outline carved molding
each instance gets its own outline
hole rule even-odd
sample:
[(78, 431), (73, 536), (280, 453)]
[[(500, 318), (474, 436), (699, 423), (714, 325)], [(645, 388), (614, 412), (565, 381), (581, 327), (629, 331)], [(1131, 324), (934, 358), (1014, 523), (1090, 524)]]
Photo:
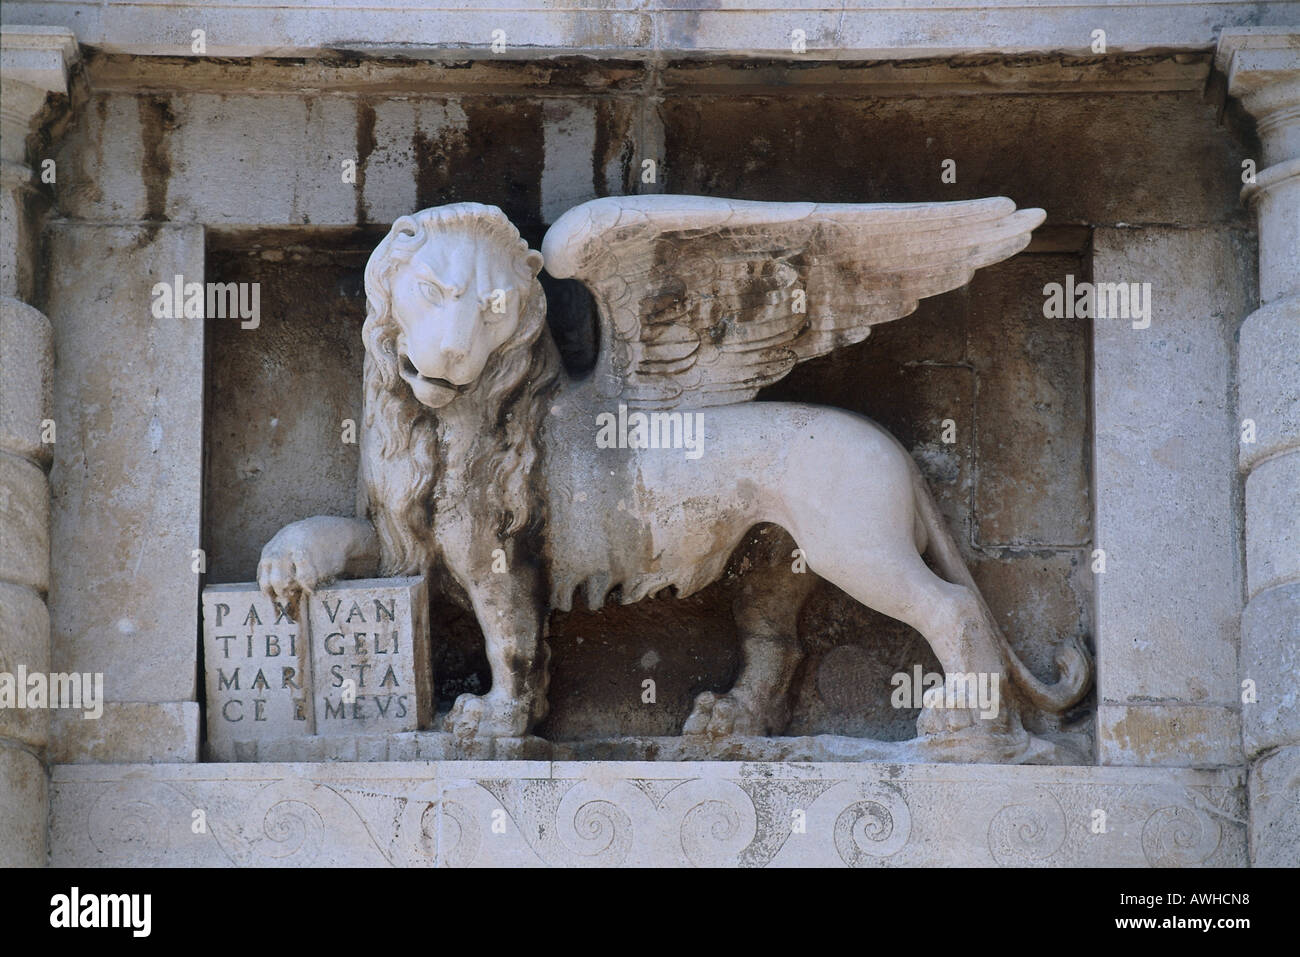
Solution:
[(80, 54), (76, 39), (70, 30), (58, 27), (5, 26), (0, 32), (0, 81), (3, 85), (0, 109), (0, 136), (5, 164), (23, 164), (25, 157), (25, 139), (33, 120), (43, 105), (47, 93), (66, 93), (69, 70)]
[[(58, 766), (52, 770), (52, 863), (57, 866), (117, 865), (236, 866), (676, 866), (755, 867), (798, 865), (845, 867), (990, 865), (1239, 866), (1246, 860), (1243, 772), (1096, 768), (1073, 769), (862, 765), (805, 765), (678, 763), (438, 762), (365, 766), (347, 765)], [(194, 832), (201, 811), (203, 832)]]

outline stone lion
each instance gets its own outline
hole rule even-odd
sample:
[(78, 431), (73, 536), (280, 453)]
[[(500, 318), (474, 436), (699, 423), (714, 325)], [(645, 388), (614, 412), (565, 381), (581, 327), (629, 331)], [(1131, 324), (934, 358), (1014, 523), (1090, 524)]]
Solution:
[[(747, 401), (797, 362), (865, 338), (872, 324), (907, 315), (920, 299), (965, 284), (975, 269), (1021, 250), (1043, 215), (1000, 199), (924, 205), (829, 205), (737, 202), (679, 195), (599, 199), (570, 210), (546, 234), (542, 258), (496, 207), (461, 202), (399, 218), (366, 265), (365, 402), (357, 518), (315, 517), (286, 526), (264, 547), (257, 578), (266, 593), (287, 602), (338, 576), (427, 575), (464, 600), (481, 625), (493, 678), (489, 692), (457, 698), (446, 725), (460, 739), (526, 736), (547, 713), (549, 613), (570, 609), (577, 591), (595, 608), (612, 596), (627, 604), (669, 588), (685, 597), (719, 578), (731, 553), (754, 525), (774, 522), (794, 537), (811, 573), (798, 575), (788, 562), (749, 574), (736, 607), (744, 664), (731, 692), (699, 695), (683, 733), (718, 736), (780, 734), (790, 717), (789, 687), (801, 654), (795, 633), (800, 607), (820, 575), (860, 602), (910, 625), (924, 636), (946, 672), (1000, 675), (1002, 704), (992, 719), (969, 708), (924, 707), (917, 724), (920, 736), (1021, 734), (1024, 706), (1060, 713), (1082, 697), (1091, 675), (1087, 654), (1076, 641), (1063, 642), (1054, 686), (1036, 680), (1003, 638), (909, 453), (883, 429), (855, 413), (804, 404)], [(544, 261), (553, 276), (583, 279), (601, 311), (600, 350), (594, 372), (578, 380), (566, 375), (546, 323), (539, 273)]]

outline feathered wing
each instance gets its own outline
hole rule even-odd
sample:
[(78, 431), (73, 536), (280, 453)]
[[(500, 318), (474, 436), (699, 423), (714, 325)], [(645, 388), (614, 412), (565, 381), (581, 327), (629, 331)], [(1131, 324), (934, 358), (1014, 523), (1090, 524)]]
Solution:
[(650, 195), (596, 199), (566, 212), (545, 235), (542, 250), (547, 270), (556, 278), (579, 278), (592, 292), (601, 316), (600, 351), (594, 373), (600, 394), (642, 410), (716, 406), (751, 400), (761, 388), (782, 378), (797, 363), (864, 339), (873, 325), (906, 316), (924, 298), (963, 286), (978, 268), (1003, 260), (1024, 248), (1045, 214), (1039, 209), (1018, 210), (1008, 198), (925, 204), (829, 204), (734, 201), (692, 196)]

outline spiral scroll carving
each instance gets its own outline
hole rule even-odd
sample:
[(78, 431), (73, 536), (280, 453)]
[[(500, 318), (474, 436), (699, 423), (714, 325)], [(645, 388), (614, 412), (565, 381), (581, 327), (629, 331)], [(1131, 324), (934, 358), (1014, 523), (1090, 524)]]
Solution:
[(906, 845), (911, 833), (911, 816), (907, 804), (900, 795), (883, 791), (847, 806), (837, 817), (834, 827), (833, 837), (836, 850), (842, 860), (850, 867), (865, 867), (897, 853)]

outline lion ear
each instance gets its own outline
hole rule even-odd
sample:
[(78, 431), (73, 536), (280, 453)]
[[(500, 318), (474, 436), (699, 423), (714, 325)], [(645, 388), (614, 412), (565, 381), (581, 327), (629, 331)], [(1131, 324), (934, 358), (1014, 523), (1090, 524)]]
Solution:
[(542, 254), (535, 250), (529, 250), (526, 255), (525, 260), (535, 278), (543, 267), (544, 261)]

